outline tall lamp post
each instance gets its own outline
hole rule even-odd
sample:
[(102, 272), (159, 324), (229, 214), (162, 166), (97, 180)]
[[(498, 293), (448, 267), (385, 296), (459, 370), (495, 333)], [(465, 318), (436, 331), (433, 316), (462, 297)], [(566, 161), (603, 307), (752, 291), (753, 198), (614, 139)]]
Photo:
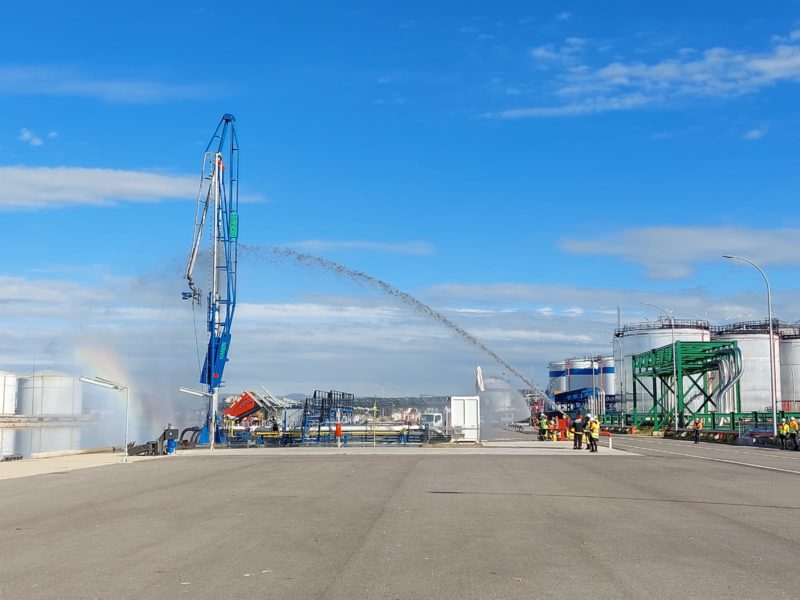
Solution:
[(679, 426), (678, 401), (678, 389), (676, 355), (676, 345), (673, 312), (665, 307), (654, 303), (642, 302), (641, 304), (657, 308), (661, 310), (666, 314), (670, 321), (672, 345), (673, 380), (674, 411), (675, 425), (676, 430)]
[(777, 437), (777, 403), (775, 377), (775, 363), (773, 341), (773, 323), (771, 297), (771, 292), (769, 282), (765, 273), (760, 267), (749, 259), (737, 256), (728, 255), (724, 255), (723, 258), (737, 260), (745, 262), (749, 264), (759, 271), (763, 278), (766, 286), (767, 294), (768, 317), (769, 327), (769, 346), (770, 368), (770, 383), (773, 420), (773, 435)]
[(181, 392), (191, 395), (207, 398), (209, 402), (209, 418), (208, 422), (209, 440), (209, 450), (213, 451), (214, 447), (216, 423), (216, 399), (215, 394), (184, 387), (180, 387), (177, 389)]
[(80, 376), (79, 379), (82, 382), (117, 391), (125, 391), (125, 425), (123, 462), (128, 463), (128, 447), (129, 399), (129, 391), (128, 387), (99, 377), (92, 377)]
[[(624, 418), (625, 410), (627, 408), (625, 396), (625, 368), (623, 351), (622, 346), (620, 341), (613, 332), (609, 330), (602, 329), (599, 331), (609, 334), (614, 342), (616, 342), (619, 348), (621, 361), (620, 364), (620, 371), (621, 385), (620, 385), (623, 413)], [(612, 345), (612, 355), (613, 353), (613, 343)]]
[(586, 350), (587, 358), (591, 361), (592, 381), (592, 396), (595, 406), (591, 408), (594, 412), (594, 415), (598, 418), (601, 413), (600, 408), (604, 408), (598, 400), (598, 393), (600, 390), (597, 384), (596, 375), (596, 369), (595, 364), (600, 365), (598, 360), (596, 364), (596, 355), (592, 353), (587, 345), (582, 346)]

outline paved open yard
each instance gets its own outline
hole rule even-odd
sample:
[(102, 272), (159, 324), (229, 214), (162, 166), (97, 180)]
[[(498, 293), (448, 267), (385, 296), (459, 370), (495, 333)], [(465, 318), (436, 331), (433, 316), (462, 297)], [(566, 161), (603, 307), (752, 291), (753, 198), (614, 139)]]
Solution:
[(594, 455), (559, 444), (499, 442), (490, 448), (444, 452), (427, 449), (292, 449), (198, 452), (177, 456), (0, 480), (0, 599), (291, 598), (440, 598), (489, 599), (518, 598), (797, 598), (800, 587), (800, 453), (621, 437), (615, 438), (615, 452)]

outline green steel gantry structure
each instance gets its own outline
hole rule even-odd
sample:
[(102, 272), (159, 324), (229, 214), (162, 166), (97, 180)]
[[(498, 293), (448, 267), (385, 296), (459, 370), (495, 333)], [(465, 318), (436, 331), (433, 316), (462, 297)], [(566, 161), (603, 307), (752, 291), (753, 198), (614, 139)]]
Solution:
[[(719, 409), (716, 403), (716, 397), (724, 385), (729, 387), (725, 394), (733, 394), (733, 412), (740, 413), (740, 392), (738, 380), (732, 383), (742, 372), (741, 358), (736, 341), (712, 342), (696, 342), (676, 341), (674, 345), (675, 353), (673, 357), (673, 343), (632, 356), (633, 401), (633, 425), (639, 426), (652, 424), (654, 431), (659, 431), (675, 420), (676, 407), (668, 402), (673, 393), (677, 401), (677, 421), (675, 428), (683, 428), (695, 418), (700, 416), (706, 423), (710, 414), (715, 415)], [(637, 406), (642, 399), (642, 390), (653, 400), (652, 409), (638, 413)], [(714, 377), (708, 377), (714, 372), (718, 374)]]

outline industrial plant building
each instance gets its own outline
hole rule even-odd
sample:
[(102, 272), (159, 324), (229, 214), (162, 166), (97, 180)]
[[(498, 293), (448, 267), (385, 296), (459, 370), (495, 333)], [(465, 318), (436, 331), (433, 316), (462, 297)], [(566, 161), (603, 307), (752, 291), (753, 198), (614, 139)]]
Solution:
[(773, 413), (773, 395), (775, 412), (800, 412), (800, 324), (766, 320), (741, 322), (715, 326), (704, 320), (662, 319), (625, 325), (615, 329), (613, 337), (613, 356), (583, 356), (549, 362), (548, 395), (565, 410), (581, 409), (609, 416), (620, 415), (620, 422), (654, 425), (655, 429), (677, 421), (680, 428), (692, 417), (712, 415), (715, 424), (728, 420), (730, 425), (743, 413)]

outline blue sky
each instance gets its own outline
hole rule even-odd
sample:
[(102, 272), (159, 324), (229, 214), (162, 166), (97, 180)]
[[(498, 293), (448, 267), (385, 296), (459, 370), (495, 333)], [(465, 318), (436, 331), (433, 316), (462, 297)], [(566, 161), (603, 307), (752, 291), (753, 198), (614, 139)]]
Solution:
[[(144, 389), (193, 384), (197, 375), (192, 314), (179, 299), (182, 269), (189, 247), (202, 151), (223, 112), (235, 113), (241, 145), (241, 240), (249, 244), (289, 246), (337, 261), (387, 281), (443, 312), (525, 373), (544, 384), (546, 361), (588, 351), (608, 351), (618, 304), (626, 322), (656, 317), (641, 301), (665, 303), (680, 317), (707, 316), (716, 321), (765, 318), (763, 285), (756, 270), (719, 259), (725, 253), (745, 255), (768, 270), (779, 318), (800, 319), (797, 195), (799, 158), (800, 3), (709, 2), (439, 2), (435, 3), (285, 2), (209, 4), (177, 2), (58, 3), (32, 1), (5, 9), (7, 28), (0, 42), (0, 180), (5, 262), (0, 272), (4, 330), (0, 368), (24, 373), (34, 363), (70, 373), (90, 369), (74, 346), (92, 344), (118, 356), (126, 374)], [(475, 362), (500, 375), (503, 369), (439, 326), (379, 293), (328, 274), (251, 257), (240, 264), (240, 303), (226, 377), (230, 391), (263, 383), (280, 394), (332, 388), (366, 394), (456, 393), (470, 390)]]

